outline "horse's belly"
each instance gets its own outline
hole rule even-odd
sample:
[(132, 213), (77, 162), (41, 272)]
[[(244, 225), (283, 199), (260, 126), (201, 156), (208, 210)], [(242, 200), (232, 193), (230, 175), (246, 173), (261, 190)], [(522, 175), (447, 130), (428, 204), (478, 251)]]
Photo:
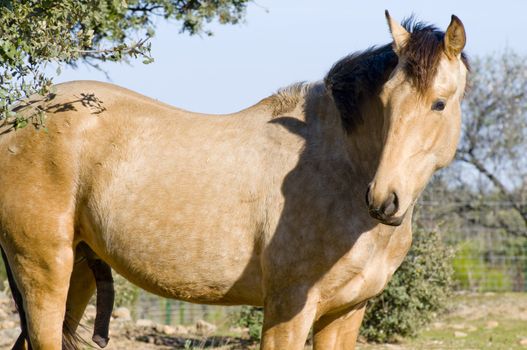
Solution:
[(261, 300), (259, 258), (255, 246), (261, 208), (257, 166), (253, 164), (258, 155), (249, 148), (237, 148), (218, 142), (211, 156), (205, 139), (180, 148), (174, 140), (186, 141), (182, 137), (160, 138), (160, 136), (143, 134), (144, 142), (126, 144), (99, 163), (91, 160), (90, 177), (86, 176), (85, 200), (82, 205), (83, 239), (117, 271), (131, 281), (145, 289), (164, 296), (204, 303), (257, 303)]
[(98, 227), (92, 224), (84, 231), (90, 231), (84, 238), (94, 251), (110, 264), (119, 274), (145, 290), (166, 297), (201, 303), (226, 304), (261, 304), (262, 296), (260, 279), (261, 275), (258, 252), (253, 251), (254, 239), (243, 225), (237, 225), (233, 223), (230, 230), (225, 230), (223, 225), (216, 226), (215, 232), (204, 217), (201, 223), (196, 223), (191, 227), (177, 227), (177, 225), (161, 224), (154, 218), (150, 218), (148, 223), (135, 219), (125, 220), (120, 224), (107, 227)]

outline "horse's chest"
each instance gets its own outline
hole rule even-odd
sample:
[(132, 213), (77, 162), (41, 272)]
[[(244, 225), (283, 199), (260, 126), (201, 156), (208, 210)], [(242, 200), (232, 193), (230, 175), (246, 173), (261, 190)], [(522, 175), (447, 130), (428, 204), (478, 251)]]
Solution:
[(367, 237), (363, 242), (357, 242), (353, 249), (337, 263), (327, 276), (325, 286), (321, 288), (322, 292), (322, 303), (326, 311), (343, 308), (359, 304), (381, 293), (384, 289), (396, 270), (402, 262), (411, 244), (411, 230), (401, 230), (396, 237), (392, 237), (387, 244), (380, 244), (371, 237)]

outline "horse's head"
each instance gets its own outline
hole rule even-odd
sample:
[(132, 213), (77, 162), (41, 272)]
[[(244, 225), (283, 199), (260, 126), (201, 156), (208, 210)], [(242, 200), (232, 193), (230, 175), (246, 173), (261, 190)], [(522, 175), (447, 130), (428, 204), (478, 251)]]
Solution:
[(393, 39), (393, 49), (398, 57), (398, 63), (381, 90), (380, 97), (384, 115), (384, 146), (378, 167), (374, 177), (368, 188), (366, 199), (371, 216), (388, 225), (399, 225), (435, 171), (449, 164), (454, 157), (461, 129), (461, 109), (460, 105), (464, 92), (468, 68), (462, 54), (466, 39), (463, 24), (455, 15), (445, 33), (426, 28), (410, 33), (385, 12)]

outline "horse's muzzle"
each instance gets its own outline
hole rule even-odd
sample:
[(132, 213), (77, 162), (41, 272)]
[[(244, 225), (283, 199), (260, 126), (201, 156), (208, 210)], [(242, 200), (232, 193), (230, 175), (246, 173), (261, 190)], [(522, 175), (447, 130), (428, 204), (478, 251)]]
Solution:
[(392, 192), (384, 202), (379, 206), (374, 203), (371, 193), (371, 184), (366, 193), (366, 204), (368, 205), (369, 211), (370, 216), (380, 221), (381, 223), (393, 226), (398, 226), (402, 223), (404, 216), (395, 216), (395, 215), (399, 209), (399, 202), (398, 197), (396, 192)]
[(387, 216), (383, 213), (378, 211), (379, 210), (374, 210), (370, 209), (369, 212), (370, 216), (380, 221), (381, 223), (392, 226), (398, 226), (402, 223), (404, 216), (400, 216), (396, 217), (392, 216)]

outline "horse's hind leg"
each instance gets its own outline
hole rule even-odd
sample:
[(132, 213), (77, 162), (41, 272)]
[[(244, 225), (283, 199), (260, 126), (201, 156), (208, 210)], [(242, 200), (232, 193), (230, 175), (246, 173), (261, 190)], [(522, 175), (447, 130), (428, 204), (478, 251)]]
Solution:
[(64, 322), (64, 332), (70, 334), (75, 334), (88, 303), (95, 291), (95, 280), (94, 276), (82, 249), (77, 248), (75, 262), (70, 280), (70, 285), (66, 305), (66, 312)]
[(62, 348), (63, 340), (63, 323), (65, 315), (67, 297), (74, 256), (72, 244), (73, 232), (69, 232), (63, 222), (53, 223), (48, 222), (32, 223), (26, 222), (15, 226), (20, 227), (20, 231), (10, 230), (2, 243), (17, 285), (23, 297), (23, 302), (30, 342), (33, 349), (57, 350)]
[(23, 304), (22, 296), (17, 286), (15, 281), (9, 264), (4, 250), (0, 247), (2, 258), (6, 271), (8, 281), (15, 304), (17, 310), (19, 314), (20, 322), (21, 334), (20, 334), (12, 348), (12, 350), (24, 350), (29, 349), (29, 345), (27, 342), (27, 324), (24, 311)]
[[(97, 283), (100, 287), (97, 296), (98, 301), (97, 310), (96, 325), (94, 331), (93, 340), (102, 348), (106, 346), (108, 342), (108, 328), (114, 300), (113, 280), (111, 274), (111, 268), (101, 260), (95, 259), (93, 254), (87, 246), (82, 245), (77, 247), (75, 258), (75, 262), (71, 276), (66, 307), (66, 314), (64, 322), (64, 332), (71, 335), (75, 334), (88, 303), (96, 288)], [(30, 348), (27, 342), (27, 325), (24, 312), (22, 298), (18, 289), (13, 279), (5, 254), (2, 249), (3, 260), (6, 264), (6, 268), (11, 289), (20, 317), (21, 333), (12, 349), (15, 350), (25, 350)], [(75, 341), (74, 335), (70, 341)], [(85, 257), (90, 254), (90, 258)], [(69, 347), (74, 347), (71, 343)], [(99, 279), (99, 283), (95, 282)]]

